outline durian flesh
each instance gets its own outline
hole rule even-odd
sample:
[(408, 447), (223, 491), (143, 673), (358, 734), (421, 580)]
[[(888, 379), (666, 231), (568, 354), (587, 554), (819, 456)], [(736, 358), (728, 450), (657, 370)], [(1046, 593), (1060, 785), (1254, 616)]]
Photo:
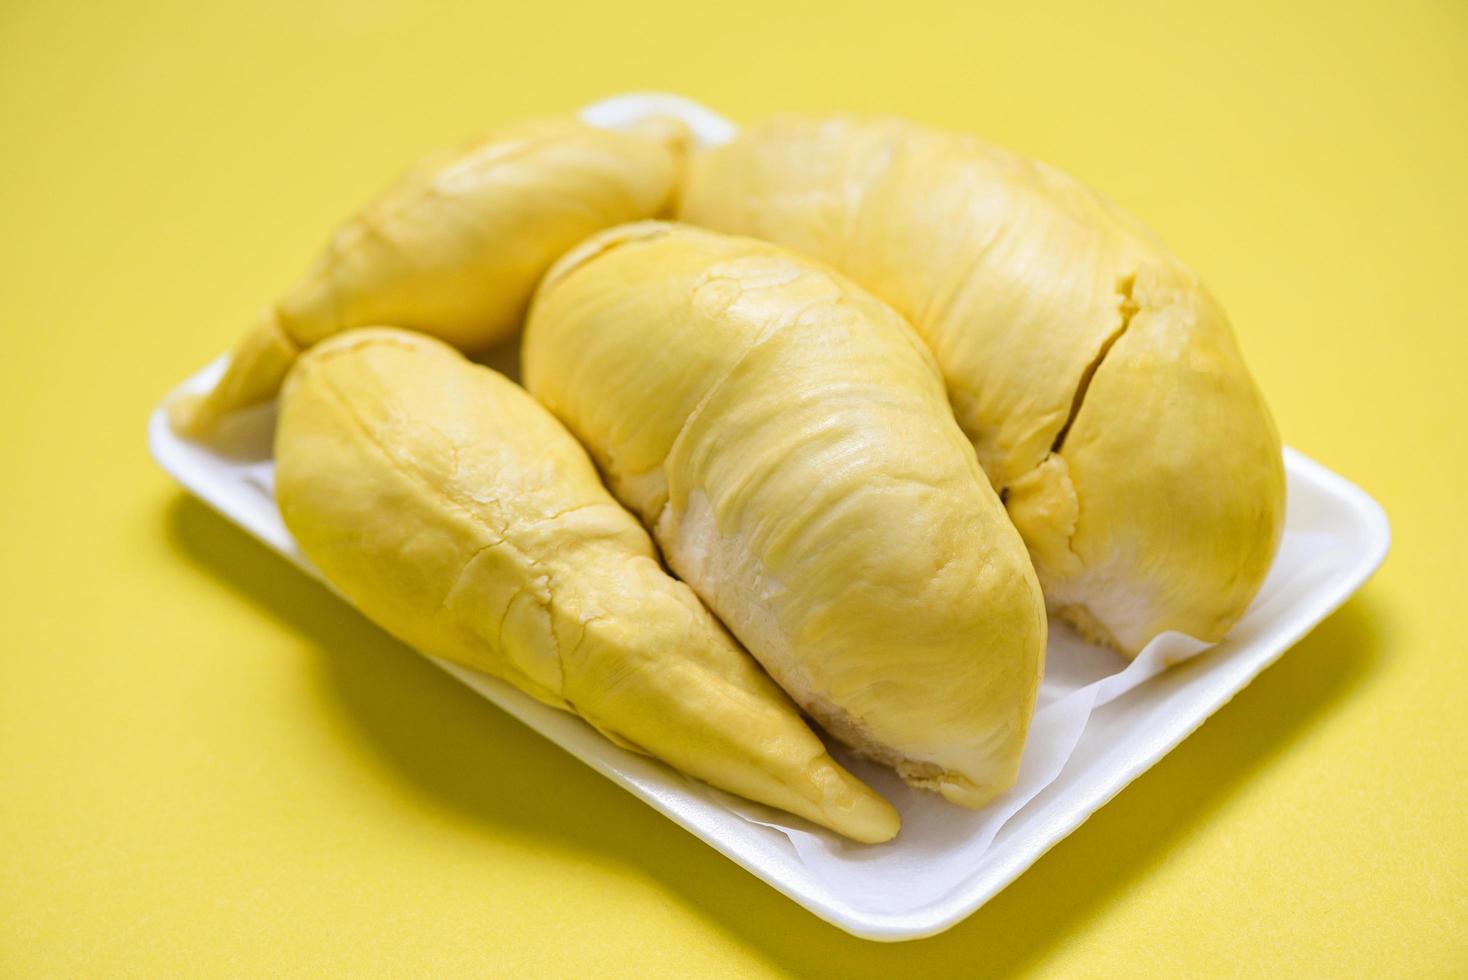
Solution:
[(1220, 639), (1243, 612), (1268, 571), (1282, 528), (1284, 491), (1280, 441), (1270, 415), (1240, 355), (1222, 311), (1194, 274), (1130, 216), (1057, 170), (970, 138), (888, 118), (789, 116), (746, 128), (734, 142), (691, 160), (679, 217), (711, 228), (769, 239), (830, 263), (888, 302), (911, 321), (936, 356), (958, 419), (1031, 551), (1049, 605), (1092, 637), (1132, 655), (1163, 630), (1178, 630), (1211, 642)]
[(803, 708), (856, 750), (894, 766), (906, 780), (968, 806), (980, 806), (1013, 783), (1036, 695), (1047, 629), (1042, 600), (1025, 550), (953, 418), (934, 362), (912, 330), (889, 308), (823, 266), (766, 243), (653, 222), (602, 232), (567, 255), (547, 274), (527, 319), (523, 351), (525, 384), (588, 446), (615, 493), (652, 528), (666, 559)]
[(208, 395), (183, 399), (170, 407), (175, 430), (194, 437), (209, 437), (230, 412), (271, 399), (300, 351), (345, 329), (385, 323), (426, 333), (472, 353), (510, 338), (519, 326), (538, 279), (557, 257), (592, 232), (631, 220), (655, 216), (670, 205), (687, 136), (679, 123), (655, 118), (632, 132), (607, 131), (558, 117), (506, 128), (462, 149), (427, 156), (337, 230), (301, 280), (268, 309), (236, 348), (224, 377)]
[(585, 452), (555, 419), (518, 386), (431, 338), (398, 330), (374, 329), (348, 332), (317, 346), (297, 360), (283, 391), (275, 446), (277, 500), (286, 523), (310, 561), (369, 618), (417, 649), (500, 677), (551, 706), (576, 712), (618, 744), (655, 756), (722, 789), (795, 813), (861, 842), (887, 841), (899, 828), (895, 810), (833, 760), (790, 702), (687, 588), (664, 572), (644, 528), (608, 494)]

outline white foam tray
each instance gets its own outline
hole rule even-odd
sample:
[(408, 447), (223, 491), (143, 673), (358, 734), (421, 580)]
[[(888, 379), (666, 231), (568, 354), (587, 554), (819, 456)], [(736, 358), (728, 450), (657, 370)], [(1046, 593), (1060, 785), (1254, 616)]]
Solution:
[[(856, 762), (852, 767), (894, 799), (904, 817), (904, 832), (890, 844), (868, 849), (694, 784), (659, 763), (615, 747), (575, 717), (549, 708), (479, 672), (436, 660), (443, 669), (813, 913), (854, 935), (891, 942), (939, 933), (971, 914), (1181, 741), (1360, 587), (1383, 561), (1389, 545), (1389, 527), (1381, 508), (1356, 486), (1292, 450), (1286, 450), (1288, 493), (1286, 534), (1276, 566), (1249, 612), (1224, 642), (1196, 656), (1185, 670), (1145, 674), (1101, 697), (1081, 716), (1061, 753), (1049, 746), (1052, 771), (1001, 812), (971, 816), (923, 794), (912, 794), (883, 774)], [(228, 453), (178, 439), (169, 429), (161, 405), (149, 419), (150, 448), (158, 463), (183, 486), (314, 578), (320, 576), (301, 554), (281, 520), (273, 498), (272, 405), (244, 419)], [(687, 121), (703, 144), (729, 139), (735, 127), (706, 108), (670, 95), (631, 95), (612, 98), (585, 109), (584, 117), (598, 125), (619, 126), (656, 112), (676, 115)], [(1074, 639), (1055, 629), (1050, 663), (1100, 662), (1108, 654), (1078, 652)], [(179, 385), (179, 389), (206, 389), (224, 368), (222, 357)], [(1049, 704), (1078, 689), (1073, 679), (1059, 679)]]

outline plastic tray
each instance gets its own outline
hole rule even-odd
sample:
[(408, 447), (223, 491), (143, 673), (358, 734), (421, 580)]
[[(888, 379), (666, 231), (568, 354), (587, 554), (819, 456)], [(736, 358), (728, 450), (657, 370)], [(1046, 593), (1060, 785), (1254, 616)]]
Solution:
[[(1286, 535), (1276, 567), (1257, 600), (1226, 641), (1197, 655), (1187, 669), (1143, 677), (1121, 697), (1101, 698), (1076, 727), (1074, 746), (1059, 758), (1040, 790), (990, 820), (983, 841), (963, 838), (970, 821), (933, 834), (934, 818), (910, 821), (909, 807), (938, 807), (924, 794), (903, 804), (904, 830), (894, 842), (872, 849), (843, 843), (826, 833), (697, 785), (655, 761), (621, 750), (573, 716), (546, 707), (497, 680), (435, 659), (443, 669), (810, 911), (854, 935), (891, 942), (939, 933), (970, 915), (1141, 773), (1147, 770), (1358, 589), (1382, 562), (1389, 544), (1389, 526), (1379, 506), (1357, 487), (1292, 450), (1286, 450), (1288, 493)], [(191, 492), (313, 577), (319, 577), (285, 529), (273, 499), (270, 445), (274, 413), (268, 405), (244, 419), (228, 453), (178, 439), (170, 430), (161, 407), (149, 419), (150, 448), (159, 464)], [(729, 138), (734, 125), (699, 105), (668, 95), (628, 95), (600, 102), (582, 113), (592, 123), (616, 127), (656, 112), (681, 116), (705, 144)], [(223, 371), (222, 357), (179, 385), (186, 390), (203, 390)], [(890, 794), (904, 789), (859, 764), (852, 766)], [(936, 868), (943, 874), (921, 889), (921, 872)]]

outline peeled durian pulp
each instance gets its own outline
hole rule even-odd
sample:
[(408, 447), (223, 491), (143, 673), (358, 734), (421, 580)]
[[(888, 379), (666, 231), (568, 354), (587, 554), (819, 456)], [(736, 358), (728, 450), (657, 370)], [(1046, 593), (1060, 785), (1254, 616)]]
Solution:
[(314, 347), (297, 361), (284, 388), (275, 446), (277, 499), (285, 522), (310, 561), (369, 618), (419, 650), (492, 674), (555, 707), (575, 712), (620, 745), (647, 753), (719, 788), (795, 813), (861, 842), (881, 842), (898, 832), (898, 816), (889, 804), (836, 763), (790, 702), (684, 584), (666, 574), (643, 527), (608, 494), (586, 453), (555, 419), (518, 386), (429, 337), (387, 328), (350, 331)]
[(1221, 639), (1252, 600), (1272, 560), (1283, 525), (1284, 485), (1280, 439), (1218, 304), (1189, 269), (1131, 217), (1062, 172), (969, 137), (890, 118), (788, 116), (745, 128), (733, 142), (690, 160), (679, 217), (706, 227), (775, 241), (833, 265), (907, 316), (936, 357), (955, 413), (1031, 552), (1049, 606), (1092, 638), (1132, 655), (1163, 630), (1177, 630), (1210, 642)]
[(522, 356), (525, 384), (587, 445), (617, 496), (651, 528), (671, 569), (689, 584), (800, 706), (858, 752), (893, 766), (908, 781), (966, 806), (980, 806), (1013, 784), (1037, 692), (1047, 626), (1039, 588), (1024, 547), (954, 420), (933, 358), (907, 324), (888, 307), (826, 267), (767, 243), (648, 221), (593, 236), (547, 272), (527, 319)]
[(592, 232), (631, 220), (656, 216), (670, 206), (688, 133), (678, 122), (655, 118), (626, 133), (595, 128), (570, 118), (553, 118), (507, 128), (462, 149), (427, 156), (337, 230), (303, 277), (266, 311), (234, 351), (225, 375), (210, 393), (171, 405), (172, 426), (182, 434), (206, 438), (231, 411), (271, 399), (299, 352), (345, 329), (384, 323), (422, 332), (473, 353), (507, 340), (518, 328), (538, 279), (558, 256)]

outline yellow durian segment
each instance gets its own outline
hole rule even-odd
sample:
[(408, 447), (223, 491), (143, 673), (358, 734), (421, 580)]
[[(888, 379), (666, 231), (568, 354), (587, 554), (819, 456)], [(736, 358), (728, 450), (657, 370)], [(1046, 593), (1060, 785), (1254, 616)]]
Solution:
[(516, 384), (426, 336), (388, 328), (347, 332), (312, 348), (297, 361), (284, 388), (276, 437), (276, 495), (283, 518), (308, 559), (370, 619), (418, 650), (498, 676), (549, 705), (575, 712), (618, 744), (647, 753), (719, 788), (792, 812), (861, 842), (884, 842), (898, 831), (898, 816), (889, 804), (836, 763), (790, 701), (687, 588), (664, 571), (646, 531), (607, 492), (586, 453), (555, 419)]
[(227, 413), (272, 398), (298, 352), (343, 330), (383, 323), (423, 332), (470, 352), (485, 350), (515, 334), (540, 276), (557, 257), (590, 233), (627, 221), (656, 216), (670, 206), (688, 134), (678, 123), (656, 118), (629, 132), (606, 131), (569, 118), (553, 118), (506, 128), (457, 151), (434, 153), (400, 176), (386, 191), (339, 227), (302, 278), (266, 311), (235, 349), (225, 376), (207, 396), (183, 398), (170, 408), (174, 429), (192, 437), (208, 437)]
[(1028, 556), (949, 410), (939, 372), (914, 332), (890, 308), (828, 269), (770, 244), (648, 221), (598, 234), (548, 272), (527, 321), (523, 351), (525, 384), (588, 446), (615, 493), (652, 528), (670, 567), (691, 586), (801, 707), (856, 750), (895, 767), (905, 779), (967, 806), (980, 806), (1013, 784), (1035, 700), (1045, 648), (1045, 610)]
[(1283, 526), (1284, 486), (1280, 443), (1270, 415), (1240, 357), (1223, 314), (1192, 273), (1134, 219), (1075, 180), (1052, 168), (961, 134), (943, 132), (895, 118), (785, 116), (746, 128), (731, 144), (697, 155), (690, 163), (678, 214), (689, 222), (781, 243), (834, 266), (906, 315), (935, 355), (957, 418), (1030, 548), (1050, 606), (1094, 638), (1133, 655), (1160, 631), (1178, 630), (1208, 641), (1220, 640), (1245, 609), (1267, 572)]

